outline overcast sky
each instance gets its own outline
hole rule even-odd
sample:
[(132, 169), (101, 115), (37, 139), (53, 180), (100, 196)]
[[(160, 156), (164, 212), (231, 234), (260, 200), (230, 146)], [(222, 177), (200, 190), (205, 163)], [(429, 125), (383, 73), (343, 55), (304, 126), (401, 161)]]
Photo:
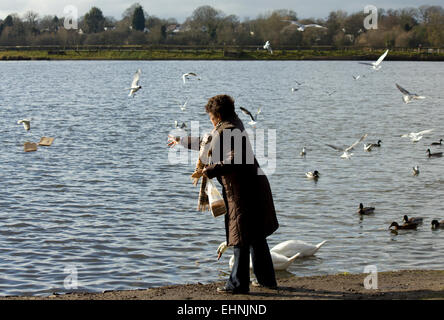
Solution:
[(120, 20), (123, 11), (134, 3), (139, 2), (150, 15), (154, 15), (160, 18), (175, 18), (180, 22), (191, 15), (194, 9), (203, 5), (209, 5), (222, 11), (226, 14), (235, 14), (242, 20), (247, 17), (256, 18), (258, 14), (266, 13), (275, 9), (290, 9), (296, 11), (299, 18), (326, 18), (330, 11), (341, 10), (351, 13), (363, 10), (366, 5), (374, 5), (379, 8), (387, 9), (391, 8), (418, 7), (422, 5), (439, 5), (444, 6), (444, 0), (419, 0), (415, 1), (410, 0), (294, 0), (170, 0), (62, 0), (0, 0), (0, 19), (4, 19), (9, 13), (16, 13), (20, 15), (30, 10), (37, 12), (42, 16), (47, 14), (63, 16), (63, 8), (68, 5), (73, 5), (77, 7), (81, 17), (93, 6), (99, 7), (105, 16), (112, 16)]

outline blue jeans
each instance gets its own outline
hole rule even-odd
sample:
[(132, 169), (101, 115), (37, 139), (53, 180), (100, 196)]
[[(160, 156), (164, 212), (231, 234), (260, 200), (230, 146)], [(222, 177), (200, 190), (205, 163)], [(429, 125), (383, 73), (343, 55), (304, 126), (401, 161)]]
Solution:
[(227, 282), (226, 287), (240, 293), (249, 291), (250, 277), (250, 251), (253, 265), (253, 271), (259, 284), (266, 286), (272, 287), (277, 285), (271, 255), (266, 239), (257, 241), (249, 245), (238, 246), (234, 246), (234, 264), (229, 278)]

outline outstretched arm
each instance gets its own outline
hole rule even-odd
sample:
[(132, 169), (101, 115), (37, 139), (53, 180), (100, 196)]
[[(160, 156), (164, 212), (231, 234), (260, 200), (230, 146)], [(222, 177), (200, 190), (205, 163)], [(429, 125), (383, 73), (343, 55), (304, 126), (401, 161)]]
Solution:
[[(250, 166), (254, 167), (255, 160), (252, 148), (249, 143), (248, 136), (242, 132), (230, 131), (227, 135), (223, 134), (218, 135), (213, 139), (212, 146), (212, 164), (206, 167), (203, 172), (208, 178), (212, 178), (226, 175), (241, 170), (248, 170), (249, 165)], [(240, 137), (236, 135), (240, 133)], [(225, 141), (223, 141), (224, 135), (225, 137)]]
[(175, 146), (175, 145), (179, 144), (186, 148), (194, 150), (199, 151), (200, 147), (201, 139), (198, 137), (194, 137), (188, 136), (184, 137), (168, 135), (168, 146), (171, 147)]

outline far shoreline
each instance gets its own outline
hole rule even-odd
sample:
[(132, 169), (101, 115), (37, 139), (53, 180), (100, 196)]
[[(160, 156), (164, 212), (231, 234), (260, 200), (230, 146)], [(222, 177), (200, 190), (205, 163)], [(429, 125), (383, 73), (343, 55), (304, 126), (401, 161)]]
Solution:
[(216, 289), (225, 283), (220, 281), (208, 284), (194, 283), (196, 284), (174, 285), (144, 289), (107, 291), (101, 293), (77, 292), (62, 294), (55, 294), (48, 296), (0, 296), (0, 300), (228, 300), (357, 300), (386, 300), (399, 299), (403, 300), (422, 299), (444, 300), (444, 270), (403, 270), (397, 271), (378, 272), (377, 277), (377, 288), (365, 289), (364, 280), (371, 274), (360, 273), (356, 274), (342, 273), (329, 275), (300, 277), (295, 276), (278, 280), (278, 290), (274, 290), (250, 286), (250, 295), (243, 294), (235, 295), (218, 293)]
[[(0, 61), (36, 61), (45, 60), (49, 61), (62, 60), (78, 61), (91, 60), (144, 61), (168, 61), (172, 60), (183, 61), (197, 60), (218, 61), (376, 61), (384, 50), (356, 49), (336, 49), (332, 50), (312, 49), (288, 50), (274, 50), (272, 55), (263, 50), (227, 49), (218, 49), (206, 48), (192, 49), (186, 48), (154, 49), (114, 48), (99, 47), (76, 49), (72, 47), (66, 48), (61, 47), (56, 49), (48, 48), (21, 47), (7, 48), (0, 47)], [(444, 49), (392, 49), (385, 60), (390, 61), (444, 61)]]

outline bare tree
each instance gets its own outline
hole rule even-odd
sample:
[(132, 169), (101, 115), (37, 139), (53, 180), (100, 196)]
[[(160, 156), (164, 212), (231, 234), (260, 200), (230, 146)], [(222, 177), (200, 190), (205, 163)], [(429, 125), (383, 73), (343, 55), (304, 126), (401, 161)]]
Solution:
[(28, 23), (30, 27), (36, 27), (39, 14), (33, 11), (27, 11), (24, 15), (24, 19), (26, 23)]

